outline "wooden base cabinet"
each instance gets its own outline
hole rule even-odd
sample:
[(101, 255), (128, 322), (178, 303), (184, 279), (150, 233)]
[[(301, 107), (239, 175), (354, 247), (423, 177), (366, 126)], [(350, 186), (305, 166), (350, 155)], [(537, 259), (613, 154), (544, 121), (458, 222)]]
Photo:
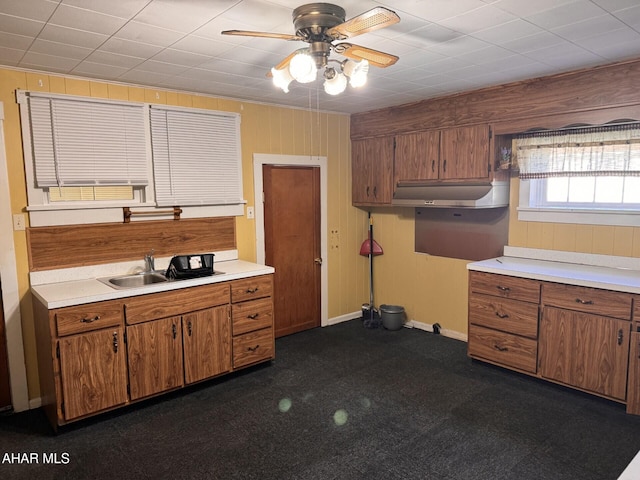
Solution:
[(159, 394), (275, 358), (275, 347), (273, 330), (272, 275), (263, 275), (245, 279), (218, 283), (50, 310), (35, 298), (34, 305), (40, 384), (43, 407), (53, 428)]
[[(638, 299), (627, 293), (492, 274), (472, 271), (470, 275), (468, 356), (510, 368), (626, 404), (628, 413), (640, 414), (640, 329), (632, 332), (632, 306)], [(525, 305), (533, 305), (536, 295), (527, 295), (525, 287), (527, 281), (539, 284), (539, 306), (536, 299), (535, 309), (540, 308), (539, 325), (531, 323), (533, 311)], [(537, 362), (530, 362), (537, 357)]]

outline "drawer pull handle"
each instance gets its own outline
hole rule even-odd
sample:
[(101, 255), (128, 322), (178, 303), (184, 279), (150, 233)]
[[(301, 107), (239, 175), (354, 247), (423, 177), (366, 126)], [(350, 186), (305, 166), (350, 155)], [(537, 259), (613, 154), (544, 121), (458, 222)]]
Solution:
[(583, 300), (579, 298), (576, 298), (576, 303), (579, 303), (583, 305), (593, 305), (594, 302), (591, 300)]
[(246, 291), (246, 293), (251, 294), (258, 292), (258, 287), (254, 287), (256, 288), (248, 288)]
[(177, 329), (176, 324), (172, 324), (172, 333), (173, 339), (176, 339), (177, 335)]
[(505, 293), (510, 292), (510, 288), (508, 287), (506, 287), (498, 285), (497, 284), (496, 288)]
[(247, 315), (247, 319), (248, 318), (252, 320), (256, 319), (259, 315), (258, 313), (254, 313), (254, 314)]
[(192, 322), (190, 321), (188, 321), (187, 328), (188, 332), (188, 336), (192, 337)]
[(81, 319), (81, 322), (84, 323), (91, 323), (96, 321), (100, 319), (100, 317), (101, 316), (97, 315), (95, 317), (89, 318), (86, 317)]
[(501, 352), (505, 352), (508, 351), (508, 347), (503, 347), (499, 345), (495, 344), (497, 345), (494, 345), (494, 348)]
[(118, 351), (118, 333), (113, 333), (113, 347), (114, 353), (117, 353)]
[(509, 318), (509, 315), (505, 313), (496, 312), (495, 315), (502, 319)]
[(618, 333), (617, 340), (618, 345), (622, 345), (623, 339), (624, 338), (624, 334), (622, 329), (619, 329)]
[(251, 352), (255, 352), (260, 346), (259, 344), (254, 347), (247, 347), (247, 350)]

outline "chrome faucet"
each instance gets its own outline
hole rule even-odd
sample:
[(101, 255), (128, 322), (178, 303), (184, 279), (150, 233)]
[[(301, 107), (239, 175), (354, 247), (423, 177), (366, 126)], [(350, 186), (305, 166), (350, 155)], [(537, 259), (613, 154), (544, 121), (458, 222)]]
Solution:
[(153, 249), (148, 253), (146, 254), (144, 258), (145, 264), (145, 271), (148, 272), (153, 272), (155, 269), (154, 251)]

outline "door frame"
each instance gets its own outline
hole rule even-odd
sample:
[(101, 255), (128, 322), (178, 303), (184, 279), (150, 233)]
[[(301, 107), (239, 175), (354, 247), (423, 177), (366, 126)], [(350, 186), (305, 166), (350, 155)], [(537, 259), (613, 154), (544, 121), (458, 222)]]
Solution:
[(253, 157), (255, 213), (256, 247), (257, 264), (265, 264), (265, 242), (264, 219), (263, 184), (262, 165), (320, 167), (320, 207), (321, 211), (320, 220), (320, 254), (322, 259), (321, 272), (321, 311), (320, 326), (328, 326), (328, 268), (327, 227), (327, 158), (322, 156), (306, 156), (275, 154), (261, 154), (255, 153)]
[[(28, 390), (22, 331), (22, 322), (20, 310), (20, 301), (16, 254), (13, 231), (13, 224), (9, 189), (8, 170), (4, 131), (4, 114), (3, 103), (0, 101), (0, 205), (4, 205), (0, 210), (0, 230), (12, 233), (8, 235), (0, 235), (0, 276), (2, 280), (1, 294), (3, 301), (9, 371), (12, 405), (14, 411), (18, 412), (30, 409), (28, 394)], [(36, 408), (40, 404), (32, 406)]]

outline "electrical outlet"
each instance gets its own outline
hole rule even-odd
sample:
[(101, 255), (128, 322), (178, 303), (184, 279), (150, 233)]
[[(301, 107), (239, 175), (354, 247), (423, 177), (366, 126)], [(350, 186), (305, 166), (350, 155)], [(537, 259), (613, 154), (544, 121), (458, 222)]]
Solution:
[(247, 206), (246, 212), (247, 218), (248, 219), (254, 219), (255, 215), (254, 207), (252, 206)]
[(24, 214), (14, 214), (13, 217), (13, 227), (15, 231), (24, 231), (25, 229), (25, 218)]

